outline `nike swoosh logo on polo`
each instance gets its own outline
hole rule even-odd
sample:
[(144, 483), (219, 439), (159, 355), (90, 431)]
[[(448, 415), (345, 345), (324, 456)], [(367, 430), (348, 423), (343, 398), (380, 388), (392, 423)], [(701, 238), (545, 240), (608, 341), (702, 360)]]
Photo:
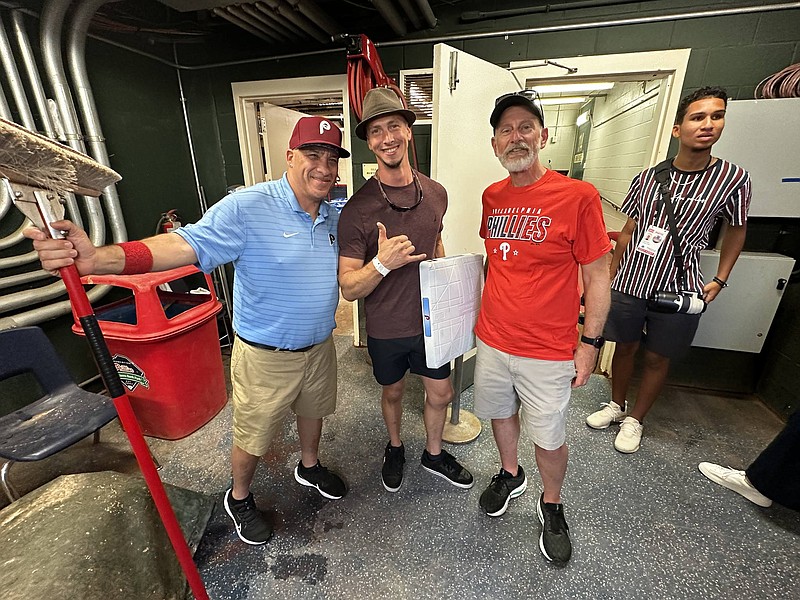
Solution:
[(291, 233), (283, 232), (283, 237), (285, 238), (289, 238), (299, 234), (301, 232), (297, 232)]

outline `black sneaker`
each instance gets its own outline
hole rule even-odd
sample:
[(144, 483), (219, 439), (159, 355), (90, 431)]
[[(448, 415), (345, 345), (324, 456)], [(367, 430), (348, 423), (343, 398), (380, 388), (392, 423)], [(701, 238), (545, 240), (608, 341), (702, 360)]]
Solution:
[(563, 564), (570, 560), (572, 549), (569, 534), (569, 529), (564, 517), (563, 504), (545, 503), (542, 495), (537, 505), (537, 513), (542, 526), (542, 531), (539, 541), (540, 549), (546, 559), (552, 562)]
[(473, 476), (451, 455), (447, 451), (443, 450), (437, 459), (433, 459), (425, 449), (422, 456), (421, 461), (423, 468), (432, 473), (445, 479), (452, 484), (459, 488), (468, 489), (472, 487), (474, 483)]
[(405, 460), (404, 451), (404, 446), (401, 444), (400, 448), (393, 447), (388, 443), (385, 450), (383, 464), (381, 474), (383, 486), (388, 492), (396, 492), (400, 489), (403, 478), (403, 472)]
[(316, 488), (323, 497), (330, 499), (341, 499), (347, 492), (347, 488), (343, 480), (336, 474), (323, 467), (318, 460), (316, 465), (310, 468), (304, 467), (301, 460), (294, 471), (294, 475), (297, 482), (305, 486)]
[(257, 509), (251, 492), (244, 500), (238, 501), (232, 497), (232, 490), (230, 489), (225, 492), (223, 504), (226, 512), (234, 522), (237, 535), (244, 542), (251, 545), (261, 545), (266, 543), (272, 535), (272, 526)]
[(508, 472), (501, 468), (500, 472), (492, 477), (491, 483), (482, 494), (478, 503), (488, 516), (495, 517), (505, 514), (510, 500), (519, 496), (525, 492), (527, 485), (527, 478), (521, 465), (518, 465), (518, 471), (517, 476), (513, 476)]

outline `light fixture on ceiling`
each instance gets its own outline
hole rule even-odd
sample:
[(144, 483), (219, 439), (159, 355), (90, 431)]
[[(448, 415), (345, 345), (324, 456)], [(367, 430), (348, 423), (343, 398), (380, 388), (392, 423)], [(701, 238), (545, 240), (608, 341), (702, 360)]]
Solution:
[(572, 104), (581, 103), (585, 102), (588, 99), (584, 96), (567, 96), (563, 97), (540, 98), (541, 105), (545, 106), (552, 105)]
[(576, 126), (580, 127), (580, 126), (589, 121), (590, 117), (590, 113), (589, 111), (585, 111), (579, 115), (576, 121)]
[(578, 83), (550, 84), (540, 85), (533, 84), (531, 87), (536, 90), (539, 95), (543, 95), (561, 93), (576, 93), (608, 90), (614, 87), (614, 82), (580, 82)]

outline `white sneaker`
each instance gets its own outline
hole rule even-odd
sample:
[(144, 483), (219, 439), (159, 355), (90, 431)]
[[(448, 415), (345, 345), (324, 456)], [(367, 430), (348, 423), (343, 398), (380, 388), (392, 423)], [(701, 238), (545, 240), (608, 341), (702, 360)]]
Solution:
[(744, 471), (723, 467), (719, 465), (707, 462), (701, 462), (698, 466), (699, 470), (710, 480), (743, 496), (752, 502), (762, 507), (768, 507), (772, 505), (772, 501), (757, 490), (747, 479)]
[(628, 416), (621, 423), (619, 432), (615, 439), (614, 446), (617, 451), (624, 453), (633, 453), (639, 450), (643, 429), (643, 427), (639, 421), (632, 417)]
[(586, 419), (586, 424), (590, 427), (596, 429), (606, 429), (612, 422), (614, 423), (623, 421), (627, 415), (627, 401), (624, 409), (614, 402), (602, 403), (603, 408), (589, 415)]

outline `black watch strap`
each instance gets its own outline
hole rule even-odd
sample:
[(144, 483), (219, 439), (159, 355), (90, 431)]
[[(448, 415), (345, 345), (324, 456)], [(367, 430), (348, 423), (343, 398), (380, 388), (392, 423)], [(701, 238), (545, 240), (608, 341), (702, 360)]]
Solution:
[(606, 340), (601, 336), (592, 337), (588, 337), (584, 335), (581, 335), (580, 341), (587, 344), (591, 345), (598, 349), (602, 348)]

